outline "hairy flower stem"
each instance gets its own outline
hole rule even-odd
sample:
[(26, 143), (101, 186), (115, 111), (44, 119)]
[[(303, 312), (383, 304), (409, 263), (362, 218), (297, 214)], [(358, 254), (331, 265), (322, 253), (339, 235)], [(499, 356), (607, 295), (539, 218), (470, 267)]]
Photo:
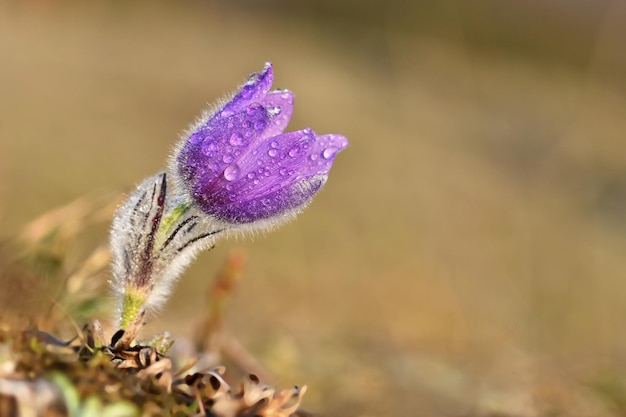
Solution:
[(127, 288), (123, 297), (120, 318), (120, 327), (125, 330), (132, 326), (142, 314), (140, 314), (145, 308), (147, 297), (144, 291), (132, 288)]
[(133, 327), (143, 314), (139, 314), (145, 311), (147, 302), (150, 294), (153, 288), (152, 267), (155, 257), (159, 255), (156, 250), (168, 241), (168, 236), (172, 236), (172, 231), (175, 230), (182, 217), (186, 214), (190, 207), (189, 203), (181, 203), (176, 206), (160, 220), (154, 239), (154, 244), (149, 253), (146, 254), (144, 273), (146, 276), (138, 282), (145, 283), (145, 285), (138, 288), (136, 280), (129, 280), (129, 285), (125, 288), (122, 303), (120, 315), (120, 328), (125, 329)]

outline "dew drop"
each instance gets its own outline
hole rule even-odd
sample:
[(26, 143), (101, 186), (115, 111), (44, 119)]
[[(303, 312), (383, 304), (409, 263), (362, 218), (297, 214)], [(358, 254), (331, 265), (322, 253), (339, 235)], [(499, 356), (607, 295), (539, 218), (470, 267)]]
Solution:
[(233, 133), (230, 138), (229, 141), (231, 145), (236, 146), (241, 146), (244, 142), (244, 140), (240, 133)]
[(317, 160), (318, 156), (317, 154), (311, 154), (309, 157), (310, 160), (313, 161)]
[(285, 176), (287, 173), (287, 169), (285, 168), (283, 168), (279, 170), (279, 173), (281, 176)]
[(266, 121), (263, 119), (259, 120), (257, 120), (254, 124), (254, 128), (258, 131), (259, 131), (263, 130), (266, 126)]
[(275, 149), (278, 148), (278, 142), (276, 141), (272, 141), (270, 144), (271, 147)]
[(247, 107), (246, 111), (248, 115), (253, 115), (257, 113), (261, 108), (261, 106), (260, 104), (255, 102), (256, 103), (253, 103)]
[(299, 150), (298, 146), (294, 146), (289, 150), (288, 155), (291, 157), (295, 157), (299, 152)]
[(222, 161), (225, 163), (231, 163), (233, 160), (233, 156), (230, 154), (224, 154), (222, 158)]
[(240, 169), (238, 165), (236, 164), (230, 164), (224, 171), (224, 178), (228, 181), (233, 181), (237, 179), (239, 177), (240, 173)]
[(277, 156), (278, 152), (276, 149), (271, 149), (268, 151), (268, 155), (271, 157), (273, 157)]
[(245, 99), (250, 99), (253, 94), (253, 86), (248, 84), (243, 87), (241, 93), (241, 97)]
[(257, 179), (256, 178), (253, 182), (253, 184), (257, 185), (258, 183), (259, 185), (259, 180)]
[(206, 155), (209, 155), (216, 150), (217, 150), (217, 146), (214, 142), (210, 142), (210, 143), (205, 142), (201, 147), (202, 153)]
[(253, 172), (247, 174), (247, 178), (252, 179), (257, 175)]
[(332, 146), (327, 148), (322, 152), (323, 159), (329, 159), (333, 158), (336, 154), (339, 148), (333, 147)]
[(276, 116), (281, 113), (281, 108), (279, 107), (271, 107), (268, 111), (271, 115)]

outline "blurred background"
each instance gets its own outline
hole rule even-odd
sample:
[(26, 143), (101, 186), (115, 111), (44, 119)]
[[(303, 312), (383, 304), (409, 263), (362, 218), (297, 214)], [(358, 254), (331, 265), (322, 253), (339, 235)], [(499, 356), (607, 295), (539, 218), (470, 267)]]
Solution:
[[(618, 0), (534, 0), (424, 1), (374, 0), (81, 2), (51, 1), (3, 1), (0, 15), (0, 239), (17, 234), (31, 218), (82, 196), (128, 191), (132, 185), (161, 169), (178, 135), (206, 104), (230, 91), (267, 61), (274, 62), (275, 86), (293, 90), (297, 98), (290, 130), (311, 126), (319, 133), (342, 133), (350, 139), (350, 147), (338, 156), (327, 186), (298, 220), (269, 235), (241, 241), (223, 241), (182, 276), (172, 300), (150, 327), (187, 338), (194, 330), (194, 314), (203, 308), (205, 288), (231, 247), (243, 247), (248, 254), (248, 269), (228, 315), (228, 327), (282, 385), (309, 384), (304, 406), (328, 416), (443, 416), (626, 415), (626, 337), (623, 325), (626, 307), (626, 3)], [(108, 238), (105, 227), (93, 238), (102, 242)]]

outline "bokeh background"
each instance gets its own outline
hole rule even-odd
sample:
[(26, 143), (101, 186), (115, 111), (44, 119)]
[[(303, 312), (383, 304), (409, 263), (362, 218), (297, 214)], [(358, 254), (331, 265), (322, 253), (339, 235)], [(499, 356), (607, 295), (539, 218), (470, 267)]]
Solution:
[(626, 415), (626, 335), (626, 48), (626, 3), (618, 0), (338, 1), (249, 1), (113, 2), (17, 1), (0, 3), (0, 238), (8, 238), (38, 214), (82, 196), (124, 190), (161, 168), (179, 134), (207, 103), (230, 91), (266, 61), (274, 62), (277, 86), (291, 89), (298, 95), (291, 130), (309, 126), (320, 132), (345, 133), (351, 146), (338, 157), (326, 187), (300, 219), (271, 234), (251, 240), (224, 241), (198, 261), (181, 280), (169, 305), (151, 325), (183, 338), (194, 332), (192, 316), (203, 308), (205, 287), (230, 249), (243, 246), (249, 258), (247, 273), (228, 315), (229, 330), (261, 361), (278, 385), (309, 384), (304, 406), (330, 416)]

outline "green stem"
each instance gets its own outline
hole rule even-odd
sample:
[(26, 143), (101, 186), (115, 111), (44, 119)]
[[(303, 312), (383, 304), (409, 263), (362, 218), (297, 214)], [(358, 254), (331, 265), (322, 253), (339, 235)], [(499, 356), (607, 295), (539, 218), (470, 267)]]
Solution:
[(145, 293), (133, 288), (127, 288), (124, 295), (122, 303), (122, 307), (120, 325), (121, 329), (127, 329), (134, 323), (144, 307), (147, 298)]

